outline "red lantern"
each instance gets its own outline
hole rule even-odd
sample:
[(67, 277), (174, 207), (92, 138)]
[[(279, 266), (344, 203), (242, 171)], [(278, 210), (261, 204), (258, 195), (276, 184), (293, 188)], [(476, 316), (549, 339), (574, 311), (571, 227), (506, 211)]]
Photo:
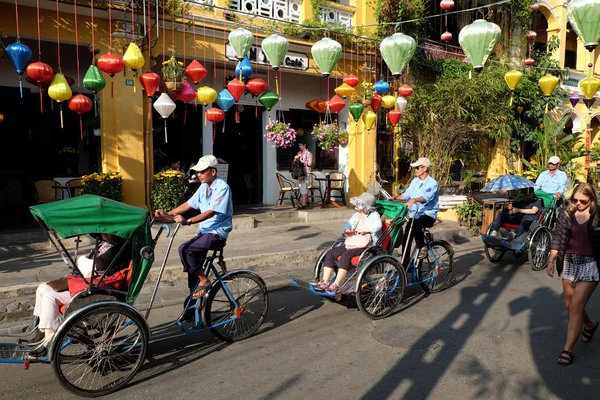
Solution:
[(398, 124), (402, 114), (400, 110), (392, 110), (388, 112), (388, 118), (392, 126), (394, 127)]
[(307, 109), (318, 112), (318, 113), (322, 113), (326, 112), (327, 108), (327, 100), (321, 98), (317, 98), (306, 103), (305, 106)]
[(207, 120), (208, 120), (214, 124), (216, 124), (224, 120), (225, 116), (225, 114), (221, 109), (214, 107), (209, 109), (208, 109), (205, 114)]
[[(43, 90), (47, 90), (55, 74), (53, 73), (52, 77), (50, 80), (42, 82), (37, 82), (31, 78), (27, 76), (26, 81), (35, 86), (42, 88)], [(74, 79), (71, 78), (67, 76), (65, 76), (65, 78), (70, 87), (74, 85)]]
[(349, 75), (348, 75), (343, 78), (343, 82), (347, 84), (352, 87), (354, 87), (358, 86), (359, 82), (359, 78), (355, 75), (351, 74)]
[(398, 94), (403, 97), (409, 97), (413, 92), (413, 91), (412, 87), (406, 84), (403, 85), (403, 86), (398, 89)]
[(152, 97), (160, 85), (161, 81), (160, 76), (153, 72), (146, 72), (138, 77), (142, 87), (146, 93), (148, 97)]
[(382, 96), (378, 94), (374, 94), (371, 100), (371, 107), (374, 112), (377, 112), (381, 105), (382, 101)]
[(100, 70), (108, 74), (112, 77), (116, 74), (124, 70), (125, 65), (122, 57), (112, 53), (107, 53), (100, 56), (97, 61), (97, 65)]
[(530, 6), (532, 13), (534, 13), (534, 14), (538, 12), (539, 12), (540, 7), (538, 3), (537, 2), (537, 1)]
[[(54, 73), (52, 69), (49, 65), (44, 63), (40, 61), (28, 64), (26, 72), (26, 79), (30, 78), (36, 82), (39, 83), (50, 81), (53, 77)], [(43, 114), (43, 112), (42, 88), (40, 84), (40, 110)]]
[(537, 33), (534, 31), (529, 31), (527, 35), (526, 34), (526, 39), (531, 42), (532, 41), (534, 41), (537, 37)]
[(200, 83), (207, 75), (208, 72), (202, 64), (196, 60), (193, 60), (184, 71), (185, 75), (196, 84)]
[(530, 66), (534, 65), (535, 62), (533, 58), (530, 57), (525, 60), (524, 59), (524, 63), (526, 66)]
[(334, 95), (328, 103), (328, 107), (336, 114), (340, 112), (345, 106), (346, 105), (345, 100), (338, 95)]
[(452, 0), (442, 0), (440, 3), (440, 8), (445, 11), (449, 11), (453, 9), (454, 7), (454, 1)]
[(267, 83), (263, 80), (259, 78), (252, 78), (247, 82), (246, 87), (249, 93), (250, 93), (255, 96), (259, 96), (263, 94), (267, 89)]
[(441, 35), (441, 40), (445, 42), (448, 42), (452, 40), (452, 33), (451, 33), (447, 31)]
[(242, 96), (244, 92), (245, 88), (245, 84), (238, 79), (239, 78), (235, 78), (227, 84), (227, 88), (236, 101), (237, 103)]
[(70, 110), (75, 112), (80, 115), (80, 134), (82, 141), (83, 139), (82, 116), (83, 113), (89, 112), (93, 108), (93, 104), (91, 100), (87, 96), (80, 94), (72, 97), (69, 101), (68, 105)]

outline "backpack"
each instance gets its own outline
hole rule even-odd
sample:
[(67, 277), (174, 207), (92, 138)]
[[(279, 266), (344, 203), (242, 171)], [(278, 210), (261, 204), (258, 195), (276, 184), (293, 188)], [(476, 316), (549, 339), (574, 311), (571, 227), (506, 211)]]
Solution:
[(293, 179), (298, 179), (303, 177), (306, 176), (306, 175), (303, 164), (301, 163), (299, 159), (296, 159), (292, 162), (291, 167), (291, 175)]

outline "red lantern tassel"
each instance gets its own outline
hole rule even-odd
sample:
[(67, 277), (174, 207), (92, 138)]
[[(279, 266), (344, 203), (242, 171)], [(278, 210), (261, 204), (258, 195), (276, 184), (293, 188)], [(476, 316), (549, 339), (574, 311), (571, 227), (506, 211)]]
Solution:
[(111, 78), (111, 99), (114, 98), (114, 82)]
[(184, 107), (184, 119), (183, 124), (186, 125), (187, 113), (187, 104), (185, 104)]
[(40, 86), (40, 93), (39, 91), (40, 99), (40, 111), (43, 115), (43, 101), (42, 90)]
[(258, 102), (256, 102), (255, 109), (255, 118), (258, 118)]
[(82, 142), (83, 140), (83, 129), (82, 120), (82, 116), (80, 113), (80, 135)]
[(213, 134), (212, 145), (214, 146), (215, 139), (216, 135), (216, 124), (213, 124)]

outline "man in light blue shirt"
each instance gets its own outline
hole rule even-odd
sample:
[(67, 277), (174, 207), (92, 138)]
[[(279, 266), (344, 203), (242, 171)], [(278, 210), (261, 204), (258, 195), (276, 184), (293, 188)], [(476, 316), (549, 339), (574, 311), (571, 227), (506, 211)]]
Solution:
[(535, 189), (544, 191), (551, 194), (554, 194), (557, 200), (561, 198), (565, 190), (567, 182), (567, 178), (566, 174), (558, 169), (561, 160), (556, 156), (551, 156), (548, 161), (548, 170), (542, 172), (538, 177), (535, 183)]
[[(413, 221), (412, 234), (415, 239), (415, 243), (421, 250), (419, 254), (419, 258), (423, 259), (426, 255), (427, 249), (424, 245), (424, 237), (423, 228), (433, 227), (439, 210), (439, 201), (438, 184), (429, 174), (429, 170), (431, 166), (431, 161), (427, 158), (423, 157), (418, 159), (415, 163), (410, 164), (415, 170), (416, 177), (412, 180), (408, 188), (402, 195), (394, 196), (393, 200), (406, 200), (407, 207), (414, 212), (416, 208), (416, 214)], [(408, 239), (408, 250), (404, 253), (410, 255), (410, 241)], [(412, 207), (417, 203), (416, 207)]]
[[(179, 248), (179, 253), (184, 269), (188, 274), (188, 284), (192, 298), (196, 299), (206, 295), (211, 283), (203, 273), (202, 268), (208, 250), (219, 250), (223, 248), (229, 233), (232, 229), (232, 216), (233, 212), (231, 192), (230, 188), (226, 182), (217, 176), (217, 169), (218, 161), (213, 155), (201, 157), (197, 164), (191, 168), (196, 174), (201, 183), (200, 187), (189, 200), (167, 213), (162, 210), (156, 210), (156, 217), (174, 216), (174, 221), (183, 225), (191, 225), (199, 222), (199, 234), (194, 238), (182, 244)], [(199, 210), (201, 214), (189, 219), (184, 219), (182, 215), (191, 209)]]

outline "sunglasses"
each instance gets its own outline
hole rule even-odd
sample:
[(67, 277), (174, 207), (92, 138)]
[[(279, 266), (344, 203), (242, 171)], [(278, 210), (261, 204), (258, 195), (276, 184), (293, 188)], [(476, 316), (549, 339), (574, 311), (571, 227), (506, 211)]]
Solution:
[(424, 167), (426, 166), (423, 165), (415, 167), (416, 170), (418, 170), (422, 168), (426, 168)]
[(575, 204), (580, 203), (583, 205), (587, 205), (590, 201), (591, 200), (577, 199), (575, 198), (572, 200)]
[(206, 173), (207, 172), (211, 171), (211, 168), (208, 168), (202, 171), (196, 171), (197, 176), (198, 175), (202, 175)]

